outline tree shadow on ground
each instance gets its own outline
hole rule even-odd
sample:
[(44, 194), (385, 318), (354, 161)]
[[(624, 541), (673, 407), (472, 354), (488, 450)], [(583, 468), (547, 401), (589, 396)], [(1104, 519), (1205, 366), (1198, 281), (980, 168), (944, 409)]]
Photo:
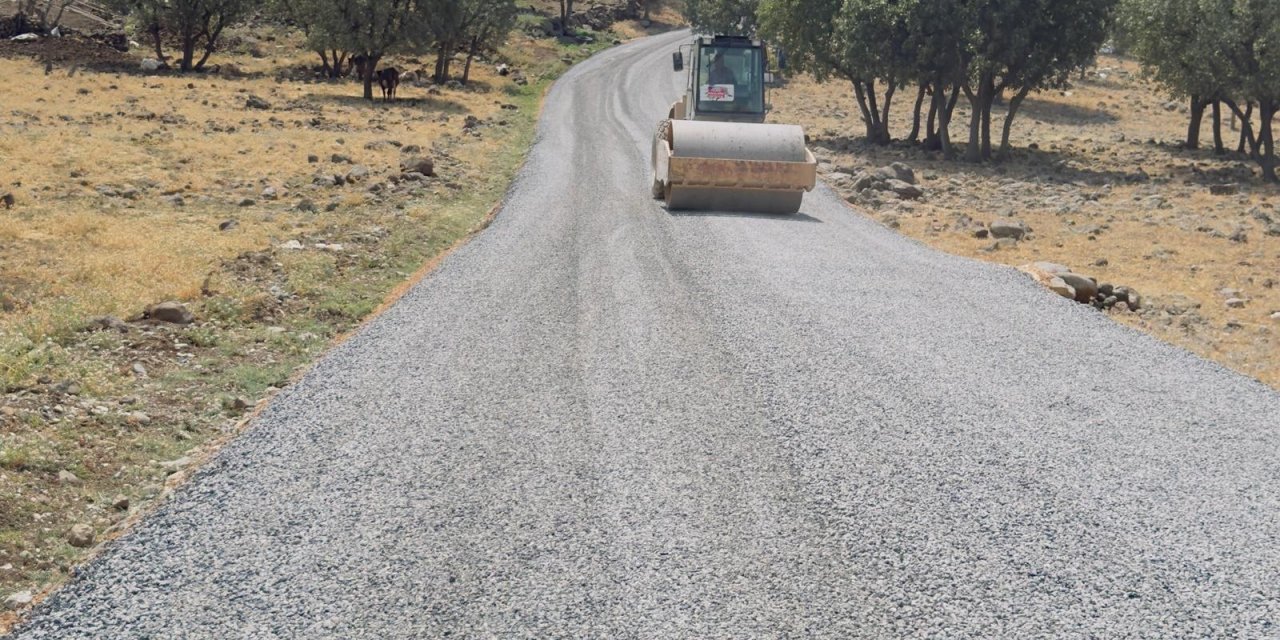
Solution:
[(812, 142), (813, 148), (851, 154), (865, 162), (864, 167), (837, 167), (844, 172), (853, 173), (863, 169), (884, 166), (897, 162), (905, 162), (920, 172), (936, 174), (936, 180), (960, 176), (1077, 183), (1094, 186), (1123, 183), (1141, 183), (1149, 180), (1149, 176), (1139, 167), (1124, 171), (1093, 169), (1087, 157), (1070, 151), (1015, 148), (1006, 160), (983, 163), (970, 163), (963, 160), (965, 141), (956, 141), (956, 159), (946, 159), (941, 152), (923, 150), (919, 144), (902, 141), (896, 141), (887, 146), (872, 145), (861, 138), (843, 136)]
[[(919, 144), (898, 140), (887, 146), (872, 145), (860, 137), (838, 136), (810, 142), (811, 149), (821, 152), (851, 154), (861, 162), (856, 166), (836, 166), (837, 170), (852, 174), (864, 169), (886, 166), (895, 162), (904, 162), (913, 167), (918, 174), (933, 174), (932, 184), (955, 178), (971, 179), (975, 178), (1029, 182), (1072, 184), (1098, 188), (1110, 185), (1156, 183), (1173, 181), (1206, 187), (1230, 183), (1237, 184), (1240, 191), (1274, 191), (1276, 187), (1263, 182), (1252, 160), (1247, 155), (1233, 152), (1217, 156), (1210, 147), (1187, 151), (1180, 144), (1143, 142), (1135, 144), (1147, 154), (1148, 161), (1134, 164), (1122, 170), (1097, 168), (1095, 158), (1085, 151), (1015, 147), (1007, 159), (978, 164), (962, 161), (966, 139), (957, 141), (957, 158), (946, 160), (940, 152), (923, 150)], [(1153, 179), (1148, 173), (1159, 174)]]
[(1092, 124), (1109, 124), (1118, 121), (1117, 117), (1106, 110), (1081, 106), (1046, 101), (1029, 96), (1023, 103), (1018, 114), (1018, 119), (1027, 118), (1053, 124), (1083, 125)]
[(384, 101), (380, 96), (375, 87), (375, 99), (371, 101), (362, 97), (357, 87), (351, 95), (345, 95), (310, 93), (305, 95), (305, 99), (316, 103), (352, 107), (375, 108), (419, 108), (434, 112), (461, 115), (470, 113), (469, 109), (461, 103), (450, 99), (433, 96), (423, 97), (398, 97), (393, 101)]

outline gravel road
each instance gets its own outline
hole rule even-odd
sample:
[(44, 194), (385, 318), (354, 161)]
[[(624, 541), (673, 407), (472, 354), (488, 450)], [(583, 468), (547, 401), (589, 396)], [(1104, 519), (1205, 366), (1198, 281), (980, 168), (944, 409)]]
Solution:
[(649, 198), (647, 159), (651, 131), (681, 87), (668, 55), (687, 34), (672, 34), (611, 49), (572, 70), (550, 92), (535, 147), (494, 224), (272, 404), (255, 424), (171, 500), (43, 605), (15, 635), (19, 638), (412, 638), (440, 637), (758, 638), (1280, 636), (1280, 393), (1110, 321), (1092, 309), (1057, 298), (1013, 270), (940, 254), (864, 219), (824, 187), (809, 195), (799, 216), (669, 213)]

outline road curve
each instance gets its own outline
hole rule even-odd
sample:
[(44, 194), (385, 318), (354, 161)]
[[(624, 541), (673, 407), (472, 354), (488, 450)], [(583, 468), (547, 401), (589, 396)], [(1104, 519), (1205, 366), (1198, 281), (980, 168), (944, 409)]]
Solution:
[(380, 638), (475, 637), (712, 638), (1274, 636), (1280, 633), (1280, 393), (1043, 291), (1013, 270), (937, 253), (866, 220), (821, 186), (795, 217), (669, 213), (649, 198), (647, 159), (651, 131), (681, 87), (668, 54), (688, 34), (669, 34), (608, 50), (570, 71), (548, 95), (537, 142), (494, 224), (270, 405), (258, 422), (158, 511), (88, 566), (16, 631), (15, 638)]

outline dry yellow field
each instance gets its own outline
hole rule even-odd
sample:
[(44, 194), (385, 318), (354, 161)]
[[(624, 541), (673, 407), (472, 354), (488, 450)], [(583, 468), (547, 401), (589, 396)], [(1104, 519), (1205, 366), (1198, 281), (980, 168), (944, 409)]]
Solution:
[[(1188, 127), (1184, 104), (1171, 101), (1143, 78), (1135, 62), (1105, 55), (1087, 77), (1067, 90), (1033, 95), (1016, 118), (1012, 137), (1016, 150), (1011, 161), (983, 166), (948, 160), (903, 143), (878, 148), (861, 142), (861, 121), (849, 87), (798, 78), (773, 94), (773, 121), (803, 123), (828, 175), (859, 211), (931, 246), (964, 256), (1016, 266), (1035, 261), (1057, 262), (1103, 282), (1135, 288), (1146, 300), (1140, 313), (1111, 311), (1111, 317), (1280, 389), (1280, 187), (1261, 183), (1255, 163), (1240, 155), (1214, 156), (1208, 117), (1203, 125), (1202, 150), (1189, 152), (1178, 147)], [(898, 161), (912, 166), (926, 194), (922, 200), (873, 202), (855, 195), (848, 181), (836, 176), (888, 165)], [(1018, 218), (1032, 231), (1028, 239), (1014, 244), (975, 236), (996, 218)], [(909, 133), (912, 92), (898, 92), (893, 132), (899, 138)], [(968, 114), (962, 97), (953, 125), (952, 138), (967, 141)], [(1212, 195), (1211, 186), (1234, 184), (1229, 195)], [(1237, 133), (1227, 130), (1227, 146), (1234, 150)], [(1064, 335), (1064, 346), (1089, 349)]]

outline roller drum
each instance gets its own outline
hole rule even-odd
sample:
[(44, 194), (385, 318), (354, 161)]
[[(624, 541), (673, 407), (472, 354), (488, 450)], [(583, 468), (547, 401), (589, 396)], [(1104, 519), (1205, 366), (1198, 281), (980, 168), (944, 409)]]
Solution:
[(795, 125), (715, 122), (672, 120), (659, 136), (659, 145), (669, 148), (669, 158), (660, 165), (664, 167), (665, 198), (669, 209), (685, 209), (777, 213), (793, 213), (799, 210), (805, 192), (813, 188), (816, 177), (816, 162), (805, 146), (803, 129)]

